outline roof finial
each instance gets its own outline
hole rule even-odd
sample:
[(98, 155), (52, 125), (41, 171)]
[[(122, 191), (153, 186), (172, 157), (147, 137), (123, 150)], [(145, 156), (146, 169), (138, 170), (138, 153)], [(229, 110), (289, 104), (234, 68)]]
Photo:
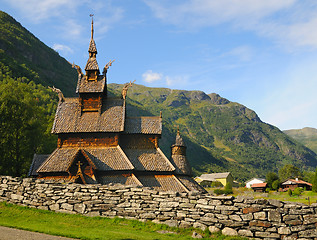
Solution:
[(93, 18), (94, 14), (92, 14), (88, 15), (92, 18), (91, 25), (91, 39), (93, 39), (93, 35), (94, 31), (93, 26)]
[(177, 129), (177, 134), (180, 135), (179, 126), (178, 124)]

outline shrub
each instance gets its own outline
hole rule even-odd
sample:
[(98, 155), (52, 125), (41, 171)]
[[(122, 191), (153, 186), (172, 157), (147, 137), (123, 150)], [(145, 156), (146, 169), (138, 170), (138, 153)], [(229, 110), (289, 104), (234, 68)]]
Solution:
[(211, 183), (211, 187), (215, 188), (218, 187), (223, 187), (222, 183), (218, 181), (215, 181)]
[(224, 192), (226, 194), (232, 194), (233, 192), (232, 188), (232, 184), (229, 182), (228, 181), (225, 187)]
[(302, 189), (304, 188), (300, 188), (298, 187), (294, 189), (293, 194), (293, 195), (298, 196), (300, 196), (304, 190)]
[(289, 188), (287, 192), (289, 196), (292, 196), (292, 190), (290, 189)]
[(221, 189), (215, 189), (214, 192), (216, 195), (220, 195), (225, 193), (225, 190)]

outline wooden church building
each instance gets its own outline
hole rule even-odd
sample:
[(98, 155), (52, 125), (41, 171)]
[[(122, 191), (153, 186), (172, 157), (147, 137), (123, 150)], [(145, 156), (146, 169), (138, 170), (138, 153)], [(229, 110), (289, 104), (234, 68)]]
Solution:
[(97, 50), (93, 35), (93, 21), (92, 19), (91, 38), (88, 51), (89, 56), (85, 69), (85, 74), (82, 73), (80, 67), (76, 66), (78, 73), (78, 81), (76, 91), (78, 98), (64, 98), (59, 89), (59, 101), (52, 129), (52, 133), (58, 136), (57, 148), (49, 155), (35, 155), (29, 172), (30, 176), (45, 179), (62, 180), (86, 184), (102, 184), (117, 183), (150, 187), (162, 191), (174, 191), (183, 192), (194, 191), (205, 192), (191, 177), (191, 170), (186, 157), (186, 147), (178, 130), (176, 137), (175, 144), (171, 146), (171, 159), (167, 158), (158, 146), (162, 131), (162, 117), (129, 117), (126, 113), (126, 96), (130, 83), (124, 86), (121, 97), (108, 97), (107, 92), (107, 71), (112, 62), (110, 61), (104, 68), (101, 75), (96, 58)]

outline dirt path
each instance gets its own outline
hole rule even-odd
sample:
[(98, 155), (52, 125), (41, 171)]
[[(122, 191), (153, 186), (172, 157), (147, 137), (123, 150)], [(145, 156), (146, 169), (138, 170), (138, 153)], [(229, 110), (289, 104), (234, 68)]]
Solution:
[(0, 226), (0, 240), (73, 240), (75, 239), (56, 236), (49, 235), (41, 233), (33, 232), (22, 230), (11, 228)]

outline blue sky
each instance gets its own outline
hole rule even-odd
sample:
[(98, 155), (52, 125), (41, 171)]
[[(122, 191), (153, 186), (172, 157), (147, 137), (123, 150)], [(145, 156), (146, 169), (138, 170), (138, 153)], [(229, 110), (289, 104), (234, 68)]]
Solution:
[(97, 60), (101, 69), (109, 60), (116, 59), (108, 72), (108, 82), (125, 83), (135, 79), (137, 84), (155, 87), (166, 87), (174, 89), (201, 90), (207, 93), (215, 92), (231, 101), (238, 102), (256, 111), (262, 120), (278, 127), (282, 130), (307, 127), (317, 127), (317, 2), (313, 0), (175, 0), (115, 0), (0, 0), (1, 9), (9, 14), (47, 45), (53, 48), (69, 61), (74, 62), (84, 68), (88, 55), (87, 51), (90, 37), (90, 13), (94, 13), (95, 31), (94, 37), (98, 51)]

